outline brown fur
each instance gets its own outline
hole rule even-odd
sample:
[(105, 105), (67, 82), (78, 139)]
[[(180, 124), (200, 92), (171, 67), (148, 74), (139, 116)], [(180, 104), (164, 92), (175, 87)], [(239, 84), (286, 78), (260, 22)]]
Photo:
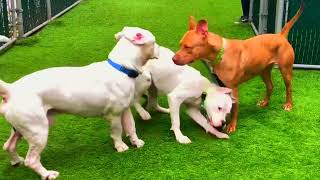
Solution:
[(303, 10), (303, 3), (296, 15), (287, 23), (279, 34), (269, 34), (259, 35), (246, 40), (226, 40), (226, 47), (224, 47), (224, 53), (220, 62), (213, 62), (223, 45), (223, 38), (215, 34), (208, 31), (208, 26), (206, 20), (201, 20), (196, 24), (193, 17), (190, 17), (189, 24), (189, 31), (185, 33), (180, 43), (180, 49), (173, 58), (174, 62), (179, 65), (182, 65), (190, 63), (197, 59), (204, 59), (210, 64), (212, 64), (212, 69), (218, 76), (226, 86), (233, 89), (233, 96), (237, 97), (237, 102), (233, 105), (232, 112), (232, 118), (227, 127), (227, 132), (234, 132), (236, 129), (239, 109), (238, 106), (238, 86), (242, 83), (258, 75), (261, 76), (266, 86), (266, 94), (263, 100), (258, 103), (261, 107), (267, 106), (272, 92), (273, 86), (271, 79), (271, 71), (274, 64), (278, 64), (280, 70), (286, 87), (286, 101), (284, 105), (284, 109), (290, 111), (293, 105), (292, 100), (292, 88), (291, 84), (292, 76), (292, 69), (294, 61), (294, 50), (286, 38), (289, 31), (300, 16)]

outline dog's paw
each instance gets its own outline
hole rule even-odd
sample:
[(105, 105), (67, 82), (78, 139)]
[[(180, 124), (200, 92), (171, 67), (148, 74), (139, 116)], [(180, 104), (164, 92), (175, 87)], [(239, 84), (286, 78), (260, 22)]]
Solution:
[(180, 136), (182, 137), (177, 137), (177, 141), (182, 144), (190, 144), (192, 141), (186, 136)]
[(291, 111), (293, 107), (292, 104), (293, 103), (286, 103), (283, 105), (283, 109), (287, 111)]
[(19, 156), (18, 159), (14, 160), (11, 160), (10, 162), (12, 166), (17, 166), (25, 164), (24, 163), (24, 158), (23, 158)]
[(119, 143), (117, 143), (115, 144), (115, 148), (117, 151), (118, 152), (123, 152), (129, 149), (129, 147), (123, 142)]
[(229, 139), (229, 135), (224, 133), (217, 133), (219, 134), (215, 134), (217, 138), (222, 139)]
[(46, 174), (46, 176), (42, 177), (42, 180), (54, 180), (59, 176), (59, 172), (55, 171), (48, 171)]
[(227, 131), (228, 133), (232, 133), (236, 131), (237, 125), (233, 123), (231, 123), (227, 125)]
[(140, 148), (144, 146), (145, 142), (144, 141), (140, 139), (135, 139), (137, 140), (133, 140), (131, 141), (132, 145), (137, 146), (135, 147)]
[(158, 105), (156, 108), (157, 111), (163, 113), (169, 114), (170, 112), (169, 108), (164, 108)]
[(262, 100), (258, 102), (257, 105), (257, 106), (262, 107), (267, 107), (269, 105), (269, 101), (265, 100)]
[(146, 121), (146, 120), (150, 120), (151, 118), (151, 116), (149, 112), (145, 111), (143, 112), (141, 112), (140, 115), (142, 119)]

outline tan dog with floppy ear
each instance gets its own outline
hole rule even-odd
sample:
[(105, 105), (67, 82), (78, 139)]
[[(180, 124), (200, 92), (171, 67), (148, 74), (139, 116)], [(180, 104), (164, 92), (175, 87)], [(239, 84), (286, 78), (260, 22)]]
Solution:
[[(267, 106), (272, 92), (273, 86), (271, 79), (271, 71), (274, 64), (278, 64), (280, 70), (286, 87), (286, 101), (282, 108), (288, 111), (292, 110), (292, 88), (291, 84), (292, 76), (292, 69), (294, 61), (294, 51), (287, 39), (289, 31), (302, 13), (304, 8), (302, 3), (299, 10), (296, 14), (284, 27), (280, 33), (276, 34), (267, 34), (261, 35), (245, 40), (229, 40), (208, 31), (208, 25), (206, 20), (201, 20), (196, 24), (193, 17), (190, 17), (189, 26), (189, 31), (187, 31), (180, 42), (180, 49), (173, 58), (174, 63), (178, 65), (184, 65), (192, 62), (198, 59), (205, 59), (211, 66), (212, 72), (217, 75), (225, 86), (233, 89), (233, 96), (238, 99), (238, 86), (242, 83), (258, 75), (261, 76), (266, 86), (266, 94), (263, 100), (257, 103), (259, 106), (263, 107)], [(238, 101), (233, 105), (232, 112), (232, 118), (227, 127), (227, 132), (233, 132), (236, 130), (238, 114)]]

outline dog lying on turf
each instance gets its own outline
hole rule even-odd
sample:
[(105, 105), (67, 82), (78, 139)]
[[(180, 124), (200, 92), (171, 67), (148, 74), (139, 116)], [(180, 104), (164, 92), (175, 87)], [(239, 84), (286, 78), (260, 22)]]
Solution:
[(40, 175), (42, 179), (56, 179), (59, 174), (57, 171), (50, 171), (43, 167), (40, 161), (40, 155), (46, 145), (49, 131), (49, 126), (53, 118), (53, 113), (66, 113), (77, 114), (83, 116), (101, 116), (111, 121), (111, 136), (114, 142), (115, 149), (119, 152), (125, 151), (129, 148), (122, 140), (122, 130), (124, 129), (129, 136), (131, 143), (139, 148), (143, 146), (144, 142), (137, 137), (134, 122), (129, 108), (133, 101), (135, 88), (135, 78), (141, 71), (142, 66), (150, 59), (158, 56), (158, 48), (155, 43), (155, 37), (148, 31), (140, 28), (126, 27), (114, 36), (119, 40), (109, 55), (109, 60), (95, 63), (82, 67), (65, 67), (51, 68), (35, 72), (24, 77), (11, 84), (0, 81), (0, 95), (4, 98), (0, 107), (0, 112), (13, 127), (12, 133), (3, 147), (8, 153), (10, 157), (12, 165), (23, 163), (23, 158), (19, 156), (16, 150), (17, 142), (22, 136), (26, 139), (29, 145), (29, 149), (24, 164)]
[[(169, 113), (169, 110), (159, 106), (157, 102), (157, 96), (159, 91), (167, 95), (168, 99), (172, 125), (171, 129), (174, 133), (177, 141), (184, 144), (191, 143), (191, 141), (187, 136), (183, 135), (180, 129), (180, 119), (179, 112), (180, 106), (183, 102), (187, 107), (187, 114), (207, 132), (209, 132), (219, 138), (228, 138), (228, 135), (216, 130), (215, 127), (220, 127), (224, 125), (226, 121), (225, 118), (230, 111), (232, 106), (232, 100), (230, 94), (232, 89), (220, 87), (213, 84), (207, 79), (200, 74), (200, 72), (189, 66), (178, 66), (173, 63), (172, 58), (174, 56), (174, 52), (164, 47), (159, 47), (159, 58), (150, 60), (146, 64), (143, 68), (143, 72), (136, 80), (136, 87), (137, 92), (136, 96), (137, 100), (134, 105), (142, 119), (147, 120), (151, 118), (150, 114), (139, 104), (139, 98), (148, 88), (148, 106), (156, 109), (161, 112)], [(204, 104), (208, 117), (208, 121), (200, 112), (201, 96), (205, 92), (207, 95)]]

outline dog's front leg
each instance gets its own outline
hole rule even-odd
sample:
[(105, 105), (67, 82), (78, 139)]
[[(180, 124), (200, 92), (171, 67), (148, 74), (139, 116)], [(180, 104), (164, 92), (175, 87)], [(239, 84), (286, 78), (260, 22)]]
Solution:
[(168, 113), (170, 112), (169, 109), (162, 107), (158, 104), (157, 98), (158, 94), (158, 91), (154, 84), (151, 84), (150, 88), (148, 90), (148, 100), (147, 109), (151, 110), (152, 108), (159, 112), (164, 113)]
[(142, 147), (144, 145), (144, 141), (138, 138), (136, 131), (134, 119), (133, 117), (130, 109), (127, 109), (123, 114), (122, 119), (122, 123), (125, 131), (127, 135), (129, 135), (130, 140), (131, 144), (136, 146), (138, 148)]
[(235, 101), (237, 102), (233, 103), (231, 113), (231, 120), (229, 124), (227, 126), (227, 132), (230, 133), (235, 132), (237, 127), (238, 116), (239, 110), (239, 95), (238, 88), (234, 88), (233, 90), (232, 88), (232, 95), (235, 99)]
[(150, 113), (143, 108), (139, 102), (135, 102), (134, 105), (135, 108), (138, 113), (143, 120), (150, 120), (151, 118), (151, 117)]
[(168, 95), (168, 96), (170, 112), (171, 120), (171, 130), (174, 131), (174, 132), (176, 139), (179, 143), (186, 144), (192, 143), (191, 142), (191, 141), (188, 137), (183, 135), (180, 129), (180, 116), (179, 112), (181, 103), (184, 101), (184, 98), (180, 97), (178, 93), (173, 92)]
[(201, 113), (199, 110), (199, 108), (194, 106), (189, 105), (187, 111), (188, 115), (197, 123), (203, 128), (204, 128), (206, 132), (209, 132), (219, 138), (229, 139), (228, 138), (230, 137), (226, 134), (218, 131), (208, 124), (206, 119), (205, 118)]
[(111, 138), (112, 138), (114, 142), (114, 146), (117, 151), (119, 152), (123, 152), (127, 150), (128, 150), (129, 147), (122, 141), (122, 129), (123, 129), (121, 120), (122, 114), (119, 115), (121, 116), (117, 115), (111, 116)]

